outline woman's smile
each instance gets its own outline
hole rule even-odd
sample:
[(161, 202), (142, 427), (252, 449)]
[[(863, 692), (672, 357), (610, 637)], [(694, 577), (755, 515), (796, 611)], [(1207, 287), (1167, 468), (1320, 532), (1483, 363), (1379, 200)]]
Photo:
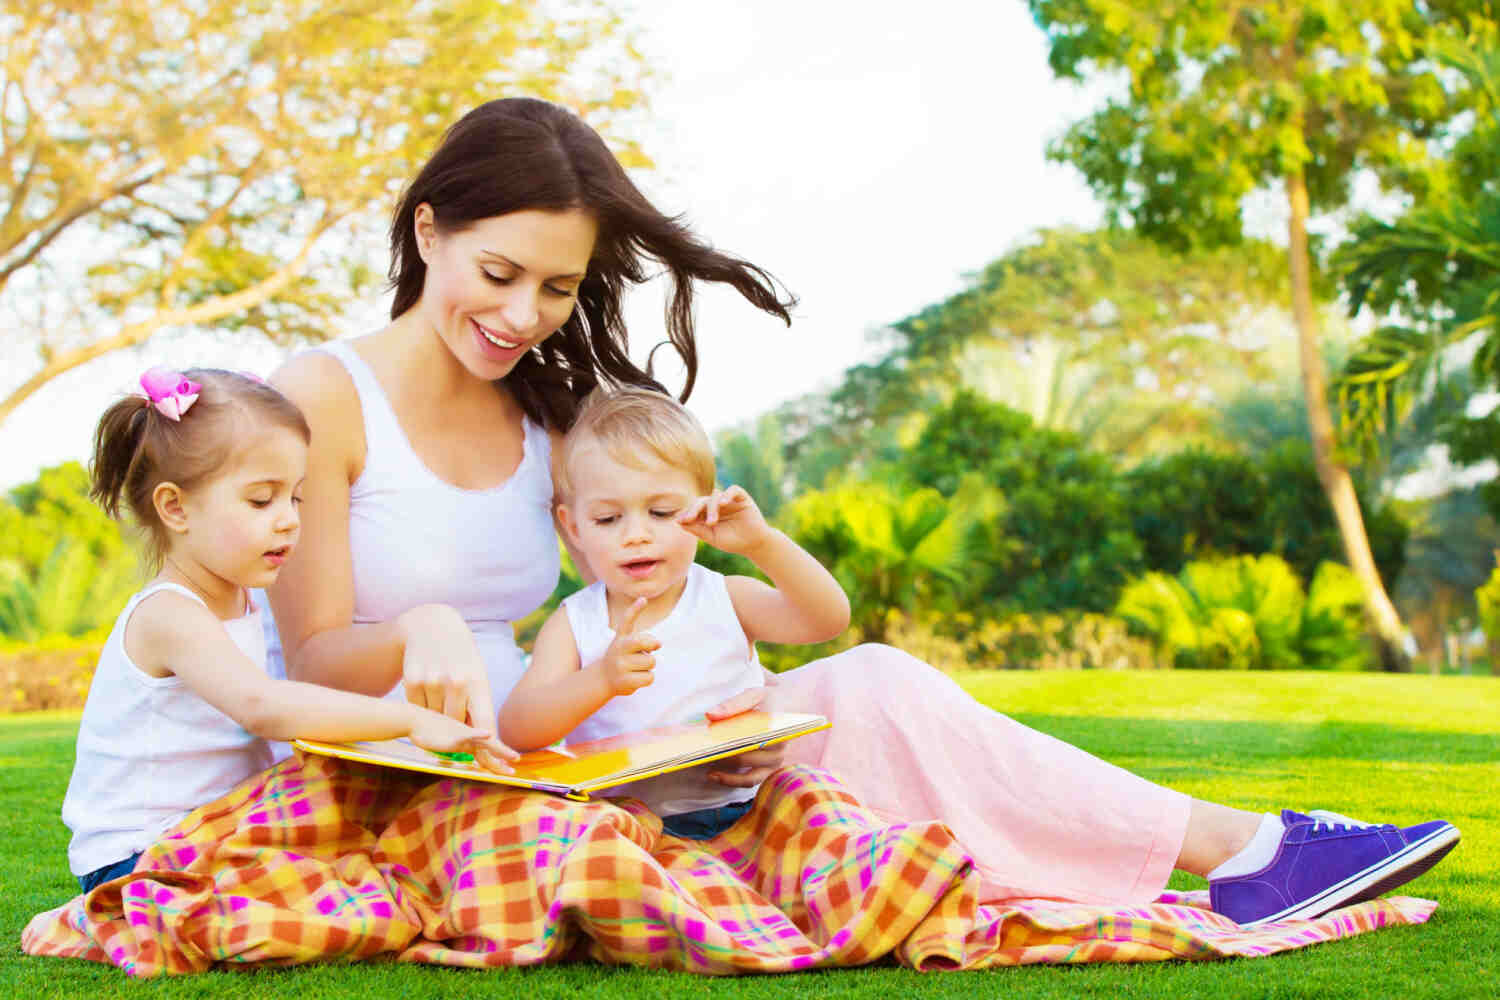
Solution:
[(520, 357), (530, 347), (526, 341), (515, 341), (479, 323), (471, 318), (470, 323), (475, 333), (477, 343), (483, 356), (490, 360), (501, 362), (511, 362)]

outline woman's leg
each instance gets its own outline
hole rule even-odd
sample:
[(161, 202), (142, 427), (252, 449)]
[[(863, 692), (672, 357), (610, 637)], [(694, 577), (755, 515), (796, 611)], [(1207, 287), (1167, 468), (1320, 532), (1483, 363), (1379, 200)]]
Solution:
[(1311, 916), (1388, 891), (1429, 869), (1458, 843), (1459, 831), (1443, 820), (1404, 827), (1360, 823), (1331, 813), (1261, 815), (1194, 799), (1152, 783), (983, 707), (941, 672), (893, 648), (868, 644), (780, 676), (771, 703), (781, 709), (821, 712), (834, 722), (833, 729), (790, 742), (786, 761), (820, 766), (837, 774), (856, 796), (890, 822), (936, 818), (947, 824), (977, 863), (985, 900), (1037, 897), (1115, 904), (1150, 901), (1162, 890), (1173, 867), (1209, 876), (1214, 909), (1243, 924)]
[(1148, 781), (982, 706), (943, 673), (894, 648), (867, 644), (779, 676), (773, 702), (778, 709), (820, 712), (835, 722), (832, 729), (788, 743), (787, 761), (821, 766), (835, 773), (863, 803), (890, 821), (940, 819), (950, 827), (977, 862), (986, 899), (1048, 897), (1099, 903), (1145, 902), (1157, 897), (1176, 865), (1205, 872), (1234, 852), (1255, 830), (1260, 817), (1203, 803)]

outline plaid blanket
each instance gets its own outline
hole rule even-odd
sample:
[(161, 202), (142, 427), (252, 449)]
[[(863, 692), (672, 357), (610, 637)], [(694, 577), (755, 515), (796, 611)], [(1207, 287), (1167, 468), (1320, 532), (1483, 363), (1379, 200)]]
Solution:
[(880, 825), (826, 772), (800, 767), (784, 768), (763, 785), (752, 812), (716, 840), (695, 843), (662, 834), (659, 820), (634, 801), (576, 803), (549, 796), (298, 755), (190, 815), (143, 856), (134, 873), (32, 918), (22, 937), (25, 952), (111, 962), (135, 976), (186, 973), (221, 965), (289, 964), (394, 956), (397, 960), (472, 967), (532, 964), (578, 958), (717, 974), (775, 972), (893, 960), (918, 969), (966, 969), (1039, 962), (1144, 961), (1266, 954), (1428, 918), (1436, 904), (1407, 898), (1376, 899), (1326, 916), (1246, 931), (1181, 894), (1147, 906), (1114, 909), (1044, 901), (981, 905), (970, 860), (940, 822)]

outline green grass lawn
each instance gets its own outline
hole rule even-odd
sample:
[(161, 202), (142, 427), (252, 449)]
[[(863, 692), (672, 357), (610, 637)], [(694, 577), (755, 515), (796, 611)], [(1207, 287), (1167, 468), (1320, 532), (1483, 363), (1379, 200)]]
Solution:
[[(1012, 969), (978, 973), (920, 974), (887, 967), (748, 979), (721, 980), (587, 965), (481, 972), (397, 965), (328, 966), (248, 973), (215, 973), (175, 980), (130, 982), (116, 969), (83, 962), (23, 957), (16, 942), (29, 915), (62, 902), (75, 891), (65, 863), (66, 831), (57, 818), (72, 759), (76, 715), (0, 716), (0, 843), (0, 938), (0, 989), (6, 997), (211, 996), (418, 998), (468, 996), (579, 997), (977, 997), (1257, 997), (1464, 997), (1496, 995), (1500, 956), (1500, 681), (1492, 678), (1307, 674), (1101, 673), (1015, 673), (968, 674), (963, 683), (982, 701), (1128, 768), (1192, 794), (1252, 809), (1326, 808), (1360, 818), (1407, 823), (1440, 816), (1461, 826), (1464, 841), (1441, 865), (1402, 891), (1438, 899), (1442, 905), (1427, 926), (1391, 930), (1267, 959), (1207, 963)], [(1173, 885), (1184, 887), (1202, 882), (1181, 876)]]

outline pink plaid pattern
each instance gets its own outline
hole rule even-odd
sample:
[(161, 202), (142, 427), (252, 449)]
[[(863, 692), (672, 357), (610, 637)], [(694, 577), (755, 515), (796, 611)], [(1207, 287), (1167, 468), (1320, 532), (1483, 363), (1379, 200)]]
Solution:
[(551, 796), (298, 755), (192, 814), (144, 855), (135, 872), (33, 918), (23, 934), (24, 951), (109, 962), (137, 976), (185, 973), (221, 966), (280, 965), (391, 955), (399, 960), (472, 967), (534, 964), (587, 955), (599, 961), (721, 974), (774, 972), (863, 964), (887, 957), (918, 969), (967, 969), (1040, 962), (1144, 961), (1262, 955), (1428, 918), (1436, 904), (1404, 897), (1370, 901), (1319, 918), (1246, 930), (1207, 910), (1198, 894), (1169, 895), (1151, 906), (1112, 908), (1040, 900), (981, 906), (978, 874), (947, 828), (938, 823), (881, 824), (825, 772), (800, 766), (784, 769), (763, 784), (753, 810), (717, 839), (699, 843), (662, 835), (660, 821), (634, 801), (576, 803)]

